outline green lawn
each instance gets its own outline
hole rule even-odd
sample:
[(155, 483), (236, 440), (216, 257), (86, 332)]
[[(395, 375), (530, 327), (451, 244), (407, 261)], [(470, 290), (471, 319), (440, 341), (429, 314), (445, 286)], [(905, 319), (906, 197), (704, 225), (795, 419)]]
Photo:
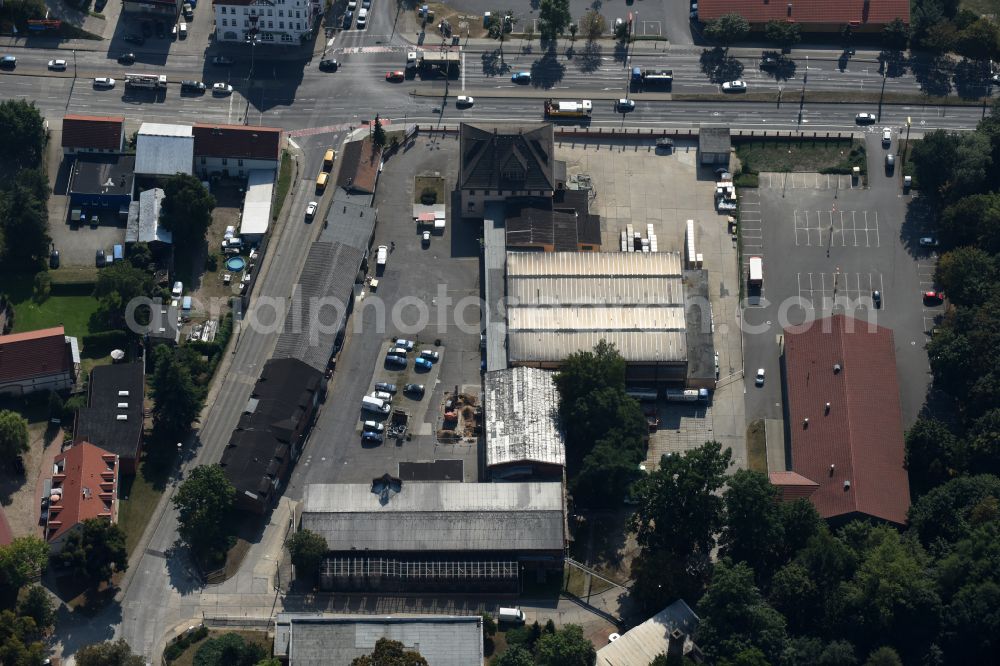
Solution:
[(121, 476), (120, 497), (128, 497), (120, 501), (119, 512), (119, 524), (126, 534), (126, 546), (130, 555), (134, 550), (154, 511), (164, 490), (155, 487), (141, 472), (133, 476)]
[(866, 173), (866, 156), (863, 141), (825, 141), (805, 139), (764, 139), (738, 143), (736, 150), (745, 172), (795, 172), (850, 173), (851, 167), (860, 166), (862, 175)]
[(15, 313), (15, 323), (13, 331), (16, 333), (63, 325), (67, 334), (80, 338), (86, 334), (96, 332), (90, 325), (91, 316), (98, 310), (98, 302), (91, 294), (92, 286), (88, 285), (54, 287), (55, 293), (41, 304), (35, 303), (32, 299), (33, 283), (34, 275), (4, 275), (2, 290), (11, 298)]
[(750, 470), (760, 472), (765, 474), (768, 472), (766, 446), (766, 438), (764, 424), (763, 420), (756, 420), (751, 423), (747, 429), (748, 466)]
[(273, 220), (277, 220), (279, 216), (290, 187), (292, 178), (293, 166), (291, 156), (287, 151), (283, 151), (276, 189), (276, 194), (273, 217)]

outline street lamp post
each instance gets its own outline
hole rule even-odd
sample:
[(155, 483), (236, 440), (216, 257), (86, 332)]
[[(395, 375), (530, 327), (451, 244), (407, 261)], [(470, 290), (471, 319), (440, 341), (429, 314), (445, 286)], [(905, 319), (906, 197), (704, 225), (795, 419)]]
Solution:
[(901, 171), (905, 166), (906, 156), (911, 123), (911, 117), (907, 117), (906, 122), (906, 135), (904, 140), (904, 144), (901, 158), (900, 162), (901, 166), (900, 165)]

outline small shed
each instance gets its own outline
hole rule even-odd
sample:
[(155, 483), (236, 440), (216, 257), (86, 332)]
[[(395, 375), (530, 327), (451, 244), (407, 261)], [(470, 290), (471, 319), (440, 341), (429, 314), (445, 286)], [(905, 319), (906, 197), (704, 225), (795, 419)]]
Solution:
[(729, 162), (731, 146), (730, 129), (717, 127), (701, 127), (699, 131), (699, 165), (715, 165), (728, 166)]

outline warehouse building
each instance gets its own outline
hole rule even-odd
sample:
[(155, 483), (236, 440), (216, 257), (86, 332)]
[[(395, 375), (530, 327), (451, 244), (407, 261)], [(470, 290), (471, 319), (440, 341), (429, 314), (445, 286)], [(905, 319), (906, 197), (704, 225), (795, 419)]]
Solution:
[(486, 461), (488, 472), (493, 479), (538, 478), (561, 479), (565, 461), (565, 441), (559, 425), (558, 407), (559, 401), (553, 373), (549, 371), (524, 367), (487, 372), (485, 377)]
[(555, 368), (571, 353), (590, 350), (602, 339), (614, 344), (628, 365), (626, 379), (631, 383), (685, 383), (687, 378), (687, 326), (681, 256), (677, 253), (590, 253), (568, 252), (538, 253), (508, 252), (506, 272), (506, 317), (508, 362), (512, 366)]
[(446, 482), (407, 482), (385, 475), (369, 484), (310, 484), (305, 487), (300, 526), (324, 537), (330, 552), (321, 565), (320, 580), (323, 590), (352, 591), (487, 591), (511, 593), (519, 592), (521, 572), (561, 571), (566, 543), (565, 513), (561, 482), (464, 483)]

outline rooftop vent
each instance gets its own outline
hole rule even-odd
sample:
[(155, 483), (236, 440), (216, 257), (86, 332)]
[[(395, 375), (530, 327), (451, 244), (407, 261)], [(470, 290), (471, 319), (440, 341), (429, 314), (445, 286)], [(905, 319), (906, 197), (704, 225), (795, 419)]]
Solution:
[(840, 364), (838, 363), (833, 366), (833, 370), (834, 374), (838, 374), (841, 372), (842, 368)]
[(850, 489), (851, 485), (850, 481), (849, 480), (845, 480), (843, 484), (844, 491), (848, 491)]
[(118, 392), (118, 396), (121, 397), (125, 397), (129, 396), (129, 391), (127, 390), (119, 390)]
[(119, 414), (117, 415), (116, 416), (116, 420), (119, 421), (127, 421), (128, 417), (126, 414)]

